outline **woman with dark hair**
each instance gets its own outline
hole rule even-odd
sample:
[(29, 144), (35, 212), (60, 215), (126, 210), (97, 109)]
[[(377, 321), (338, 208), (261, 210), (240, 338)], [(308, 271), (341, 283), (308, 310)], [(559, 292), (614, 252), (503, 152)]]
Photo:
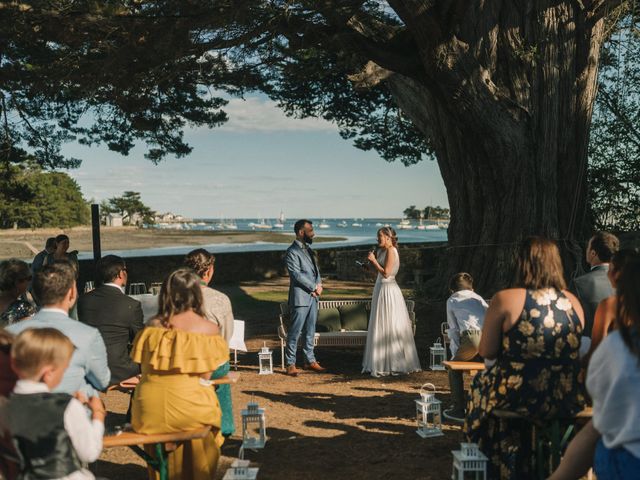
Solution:
[(192, 440), (188, 445), (182, 445), (169, 456), (170, 479), (204, 480), (214, 477), (223, 438), (219, 433), (221, 422), (221, 412), (216, 394), (209, 380), (213, 371), (229, 360), (229, 350), (216, 325), (204, 318), (202, 307), (203, 303), (199, 277), (190, 269), (182, 268), (171, 273), (163, 282), (159, 297), (159, 309), (157, 317), (151, 321), (151, 325), (137, 334), (131, 354), (133, 360), (141, 364), (141, 380), (134, 394), (132, 404), (132, 424), (135, 431), (148, 434), (190, 430), (209, 425), (215, 427), (216, 431), (203, 439)]
[(78, 254), (77, 250), (69, 252), (70, 240), (66, 234), (61, 234), (55, 237), (55, 250), (46, 256), (43, 265), (48, 265), (56, 261), (69, 261), (73, 266), (77, 274), (79, 270), (77, 254)]
[(16, 259), (11, 259), (0, 262), (0, 327), (4, 327), (11, 324), (29, 317), (35, 313), (35, 307), (27, 298), (26, 294), (31, 278), (31, 271), (28, 265), (23, 261)]
[(404, 298), (395, 278), (400, 266), (396, 232), (390, 227), (379, 228), (377, 235), (378, 245), (378, 256), (371, 252), (368, 257), (370, 264), (378, 273), (372, 297), (371, 308), (365, 351), (363, 359), (363, 373), (368, 372), (374, 377), (419, 372), (421, 368), (413, 335), (412, 325), (409, 317)]
[[(614, 294), (601, 301), (598, 306), (595, 313), (590, 350), (586, 360), (587, 361), (607, 334), (615, 327), (615, 321), (617, 306), (617, 295)], [(627, 262), (631, 260), (639, 258), (638, 252), (633, 249), (623, 249), (614, 253), (611, 259), (607, 273), (607, 276), (613, 288), (616, 289), (619, 278)]]
[[(229, 298), (224, 294), (213, 289), (208, 286), (213, 278), (214, 272), (215, 256), (204, 249), (200, 248), (189, 252), (184, 259), (184, 264), (195, 271), (201, 280), (200, 285), (203, 298), (203, 312), (206, 319), (214, 323), (220, 328), (221, 334), (228, 343), (233, 333), (234, 319)], [(222, 412), (222, 421), (221, 432), (226, 438), (235, 432), (232, 404), (231, 388), (229, 384), (216, 385), (216, 391)], [(230, 363), (226, 362), (213, 373), (211, 379), (214, 380), (226, 376), (230, 370)]]
[(582, 308), (577, 298), (566, 289), (558, 247), (552, 240), (533, 236), (522, 243), (517, 260), (517, 270), (514, 288), (505, 289), (495, 294), (486, 313), (479, 349), (480, 356), (489, 360), (496, 360), (492, 367), (479, 374), (473, 379), (465, 427), (469, 441), (477, 443), (489, 460), (488, 478), (527, 478), (531, 476), (527, 433), (491, 415), (494, 410), (507, 410), (521, 415), (528, 420), (545, 422), (554, 418), (569, 418), (584, 407), (584, 398), (578, 377), (580, 372), (579, 348), (584, 319)]

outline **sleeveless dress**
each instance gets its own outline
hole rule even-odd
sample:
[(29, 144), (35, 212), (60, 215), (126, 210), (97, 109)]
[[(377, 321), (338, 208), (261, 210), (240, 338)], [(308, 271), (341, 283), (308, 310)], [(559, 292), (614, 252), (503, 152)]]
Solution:
[[(141, 379), (132, 399), (132, 426), (136, 432), (150, 434), (173, 432), (196, 429), (210, 424), (218, 430), (221, 426), (221, 412), (218, 400), (213, 386), (206, 386), (201, 383), (199, 374), (215, 370), (229, 360), (229, 351), (223, 337), (160, 327), (148, 327), (138, 333), (131, 354), (132, 359), (141, 365)], [(182, 445), (169, 456), (169, 480), (202, 480), (214, 478), (223, 438), (219, 431), (201, 439), (197, 439)], [(158, 478), (156, 472), (149, 471), (150, 478)], [(148, 453), (154, 454), (152, 447)]]
[[(396, 248), (392, 247), (396, 253), (396, 259), (393, 266), (391, 275), (386, 279), (379, 273), (373, 291), (367, 338), (363, 362), (363, 373), (368, 372), (374, 377), (409, 373), (422, 371), (415, 344), (411, 321), (409, 317), (404, 298), (395, 278), (400, 266)], [(378, 258), (379, 264), (384, 265), (387, 253), (385, 250)]]
[(494, 410), (499, 409), (518, 413), (530, 421), (543, 424), (554, 418), (570, 418), (584, 408), (583, 381), (580, 376), (579, 348), (582, 327), (569, 299), (563, 293), (553, 289), (527, 290), (523, 312), (512, 328), (503, 333), (501, 347), (496, 363), (489, 369), (476, 375), (472, 383), (465, 428), (469, 441), (479, 444), (480, 450), (489, 458), (488, 469), (488, 478), (512, 479), (531, 478), (534, 474), (529, 468), (530, 449), (527, 428), (518, 428), (514, 421), (498, 419), (490, 414)]

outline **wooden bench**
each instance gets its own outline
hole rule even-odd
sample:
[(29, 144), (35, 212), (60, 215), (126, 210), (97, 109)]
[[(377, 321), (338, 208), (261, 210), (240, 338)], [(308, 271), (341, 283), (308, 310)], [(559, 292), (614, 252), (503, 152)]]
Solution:
[(448, 370), (455, 371), (466, 371), (471, 373), (471, 375), (475, 375), (479, 371), (486, 369), (484, 363), (480, 362), (451, 361), (444, 361), (443, 364)]
[[(210, 379), (211, 385), (236, 384), (240, 377), (240, 372), (230, 372), (223, 377), (216, 379)], [(106, 391), (118, 391), (125, 392), (129, 393), (135, 389), (139, 382), (134, 382), (124, 381), (118, 384), (109, 386)]]
[(497, 409), (489, 413), (494, 417), (506, 421), (521, 421), (531, 430), (531, 434), (524, 436), (530, 438), (533, 456), (530, 461), (538, 479), (544, 479), (559, 466), (561, 458), (561, 453), (568, 443), (574, 431), (576, 422), (585, 422), (591, 419), (593, 414), (591, 406), (577, 413), (573, 418), (554, 419), (543, 425), (538, 424), (530, 419), (516, 412)]
[[(339, 332), (315, 332), (314, 346), (323, 347), (362, 348), (366, 345), (367, 330), (343, 330)], [(287, 331), (290, 319), (290, 308), (288, 303), (280, 303), (280, 310), (278, 332), (278, 336), (280, 340), (282, 369), (285, 369), (285, 350), (287, 335)], [(322, 300), (318, 302), (318, 306), (319, 310), (343, 307), (361, 304), (365, 306), (368, 315), (370, 314), (371, 304), (371, 299), (351, 299), (347, 300)], [(416, 328), (416, 319), (414, 309), (415, 304), (413, 300), (405, 300), (414, 335)]]
[[(146, 461), (149, 466), (158, 471), (161, 480), (168, 480), (168, 461), (167, 454), (177, 449), (180, 444), (193, 440), (205, 438), (212, 430), (217, 431), (217, 429), (210, 426), (205, 426), (198, 429), (187, 431), (176, 432), (157, 434), (143, 434), (127, 431), (114, 435), (106, 435), (103, 439), (103, 448), (125, 447), (129, 447), (138, 455)], [(154, 445), (155, 456), (150, 455), (139, 446)]]

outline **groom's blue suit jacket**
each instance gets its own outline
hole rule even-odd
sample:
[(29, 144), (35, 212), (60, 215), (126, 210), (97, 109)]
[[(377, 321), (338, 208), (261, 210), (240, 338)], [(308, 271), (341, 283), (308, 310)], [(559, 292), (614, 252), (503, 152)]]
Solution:
[(315, 289), (316, 285), (321, 283), (320, 272), (311, 259), (312, 251), (305, 251), (295, 240), (292, 245), (287, 249), (285, 261), (290, 277), (289, 297), (288, 301), (290, 306), (309, 306), (313, 298), (311, 294)]

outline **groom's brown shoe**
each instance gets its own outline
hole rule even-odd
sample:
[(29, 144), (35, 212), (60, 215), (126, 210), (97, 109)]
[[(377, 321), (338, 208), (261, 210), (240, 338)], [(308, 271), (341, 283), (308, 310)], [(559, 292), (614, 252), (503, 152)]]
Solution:
[(288, 365), (286, 368), (286, 374), (290, 376), (297, 377), (300, 372), (301, 371), (297, 369), (295, 365)]
[(318, 362), (313, 362), (305, 365), (305, 369), (315, 371), (313, 372), (321, 373), (326, 371), (326, 368), (322, 367)]

